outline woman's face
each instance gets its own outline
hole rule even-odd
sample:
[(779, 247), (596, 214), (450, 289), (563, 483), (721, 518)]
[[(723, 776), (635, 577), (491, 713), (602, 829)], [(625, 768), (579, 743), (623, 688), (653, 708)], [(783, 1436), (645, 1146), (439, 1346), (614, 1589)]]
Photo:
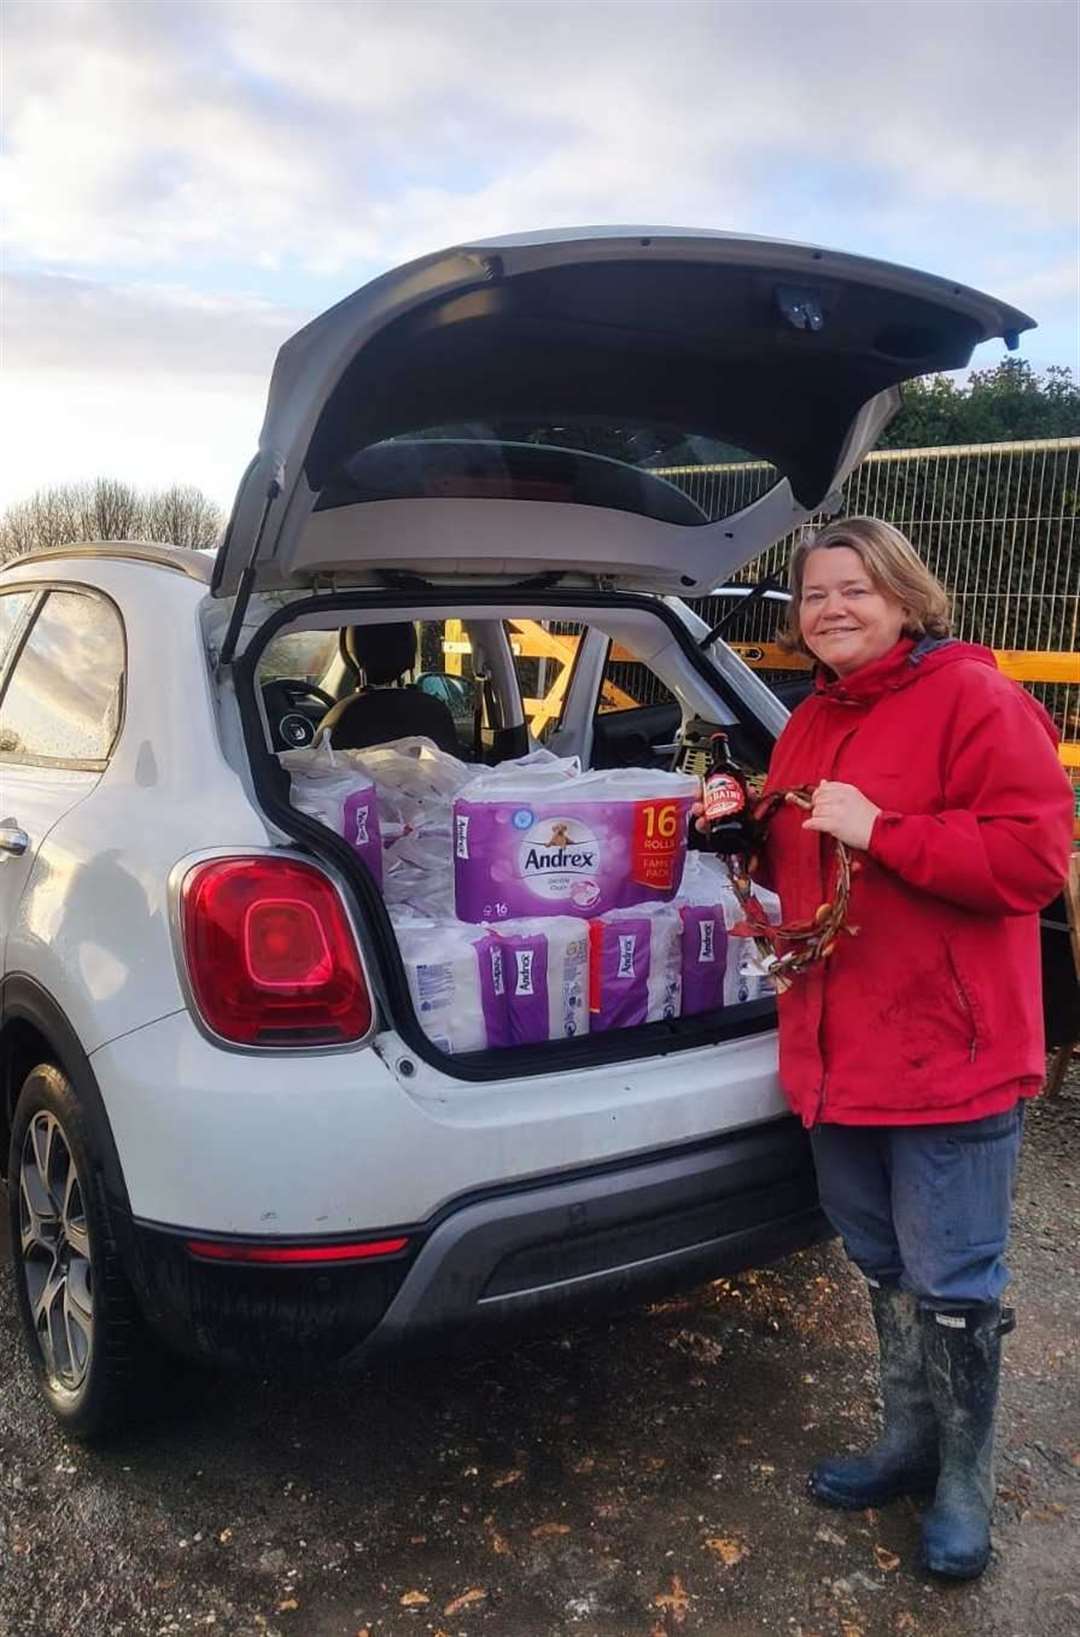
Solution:
[(816, 657), (842, 678), (887, 653), (900, 638), (906, 613), (898, 599), (874, 585), (858, 553), (846, 545), (813, 549), (805, 560), (799, 611), (800, 630), (805, 644)]

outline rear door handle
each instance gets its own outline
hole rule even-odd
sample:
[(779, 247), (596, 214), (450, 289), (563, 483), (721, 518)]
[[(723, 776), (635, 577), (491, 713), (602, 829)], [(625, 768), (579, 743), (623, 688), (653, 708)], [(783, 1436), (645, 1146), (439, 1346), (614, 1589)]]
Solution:
[(13, 818), (0, 820), (0, 851), (15, 856), (22, 856), (28, 851), (30, 844), (29, 835), (19, 827)]

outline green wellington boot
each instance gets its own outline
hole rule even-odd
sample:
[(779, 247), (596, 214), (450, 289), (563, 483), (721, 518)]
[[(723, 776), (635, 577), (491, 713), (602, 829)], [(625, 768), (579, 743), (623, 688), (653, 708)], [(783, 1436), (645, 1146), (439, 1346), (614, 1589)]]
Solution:
[(924, 1565), (932, 1573), (954, 1579), (973, 1579), (982, 1573), (990, 1558), (990, 1522), (994, 1493), (993, 1458), (994, 1425), (999, 1383), (1002, 1336), (1014, 1327), (1012, 1311), (994, 1303), (966, 1309), (926, 1310), (921, 1314), (928, 1381), (939, 1428), (942, 1463), (933, 1504), (921, 1521)]
[(916, 1296), (896, 1285), (869, 1285), (870, 1298), (879, 1343), (881, 1388), (884, 1408), (882, 1437), (862, 1456), (837, 1456), (820, 1461), (810, 1474), (809, 1485), (813, 1497), (839, 1508), (858, 1509), (876, 1506), (904, 1494), (931, 1494), (939, 1473), (938, 1426), (926, 1376), (923, 1354), (923, 1336)]

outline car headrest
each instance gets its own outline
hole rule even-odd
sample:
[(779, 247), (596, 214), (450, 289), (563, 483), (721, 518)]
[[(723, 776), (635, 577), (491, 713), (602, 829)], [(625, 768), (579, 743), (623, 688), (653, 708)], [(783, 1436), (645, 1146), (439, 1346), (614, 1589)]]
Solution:
[(345, 646), (348, 657), (357, 670), (361, 671), (369, 684), (384, 685), (394, 682), (415, 666), (417, 650), (415, 628), (410, 622), (347, 627), (345, 635)]

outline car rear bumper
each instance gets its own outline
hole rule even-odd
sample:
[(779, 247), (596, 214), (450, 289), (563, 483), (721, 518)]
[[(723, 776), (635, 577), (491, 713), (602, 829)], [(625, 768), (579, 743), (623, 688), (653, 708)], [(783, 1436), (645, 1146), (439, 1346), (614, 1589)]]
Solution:
[[(527, 1322), (568, 1322), (599, 1310), (647, 1299), (781, 1257), (830, 1236), (818, 1204), (808, 1140), (795, 1120), (785, 1117), (695, 1147), (453, 1202), (436, 1220), (416, 1227), (372, 1230), (363, 1238), (405, 1235), (408, 1247), (386, 1260), (313, 1266), (249, 1266), (193, 1259), (185, 1245), (191, 1234), (144, 1223), (132, 1224), (132, 1277), (148, 1319), (176, 1346), (220, 1361), (257, 1369), (359, 1366), (403, 1349), (469, 1342), (485, 1332)], [(253, 1243), (216, 1236), (223, 1247)]]

